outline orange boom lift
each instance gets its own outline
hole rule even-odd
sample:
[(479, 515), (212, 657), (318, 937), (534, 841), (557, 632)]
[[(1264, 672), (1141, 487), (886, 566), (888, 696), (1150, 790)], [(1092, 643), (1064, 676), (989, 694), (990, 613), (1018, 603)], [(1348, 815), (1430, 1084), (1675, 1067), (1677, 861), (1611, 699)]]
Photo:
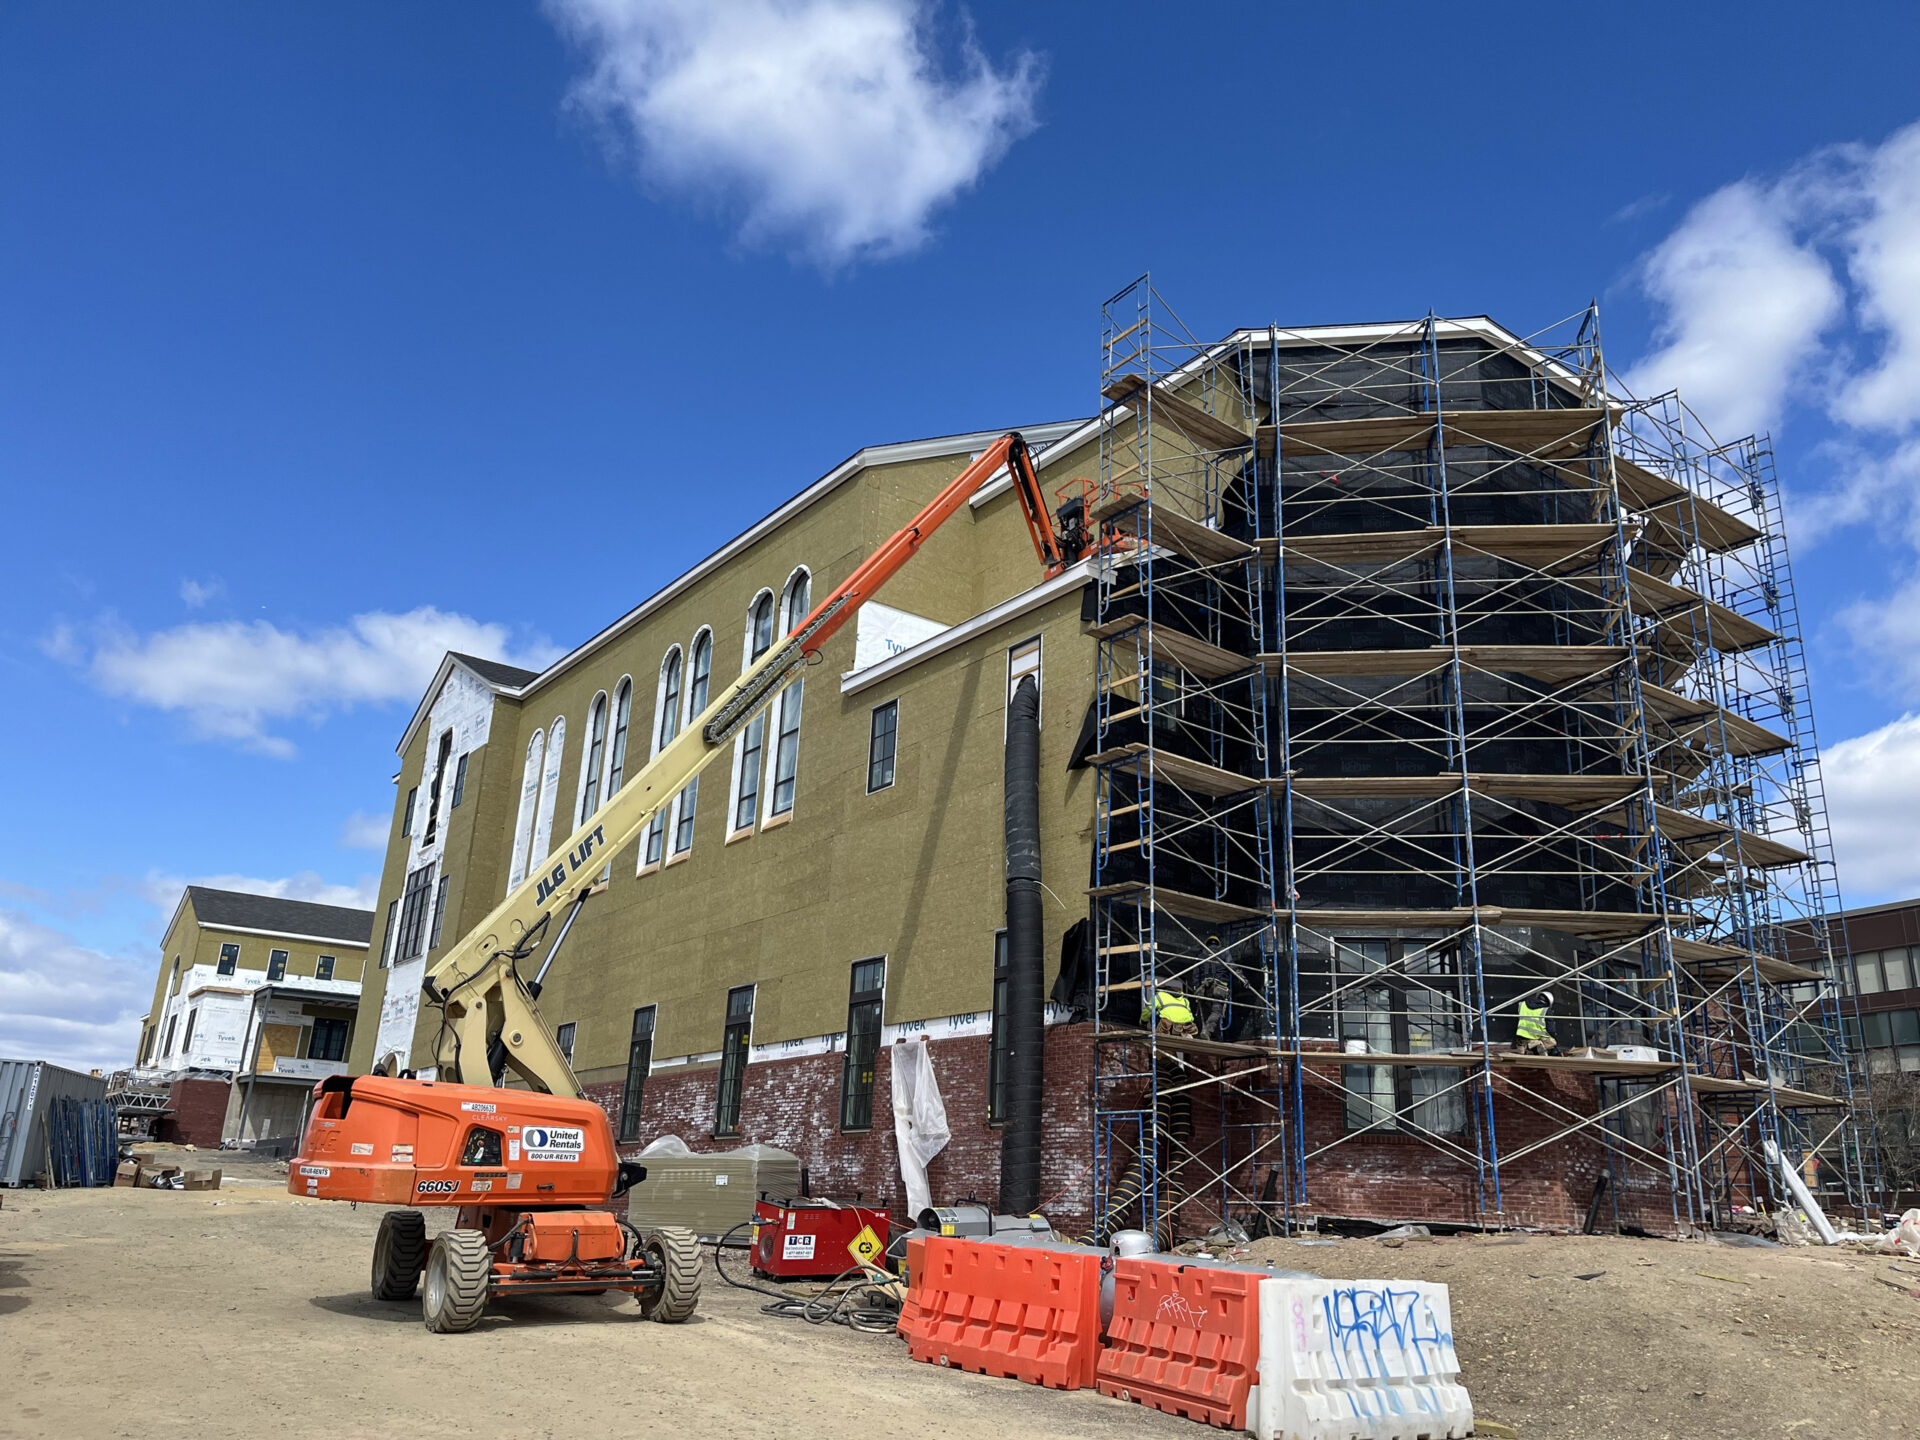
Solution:
[[(541, 983), (608, 860), (639, 836), (671, 798), (702, 771), (961, 506), (1004, 468), (1011, 478), (1043, 570), (1050, 579), (1089, 550), (1081, 503), (1063, 505), (1059, 531), (1048, 514), (1026, 443), (1012, 432), (985, 450), (908, 524), (885, 543), (565, 840), (545, 872), (528, 875), (479, 926), (455, 942), (422, 979), (426, 1002), (441, 1013), (434, 1080), (362, 1076), (323, 1080), (289, 1179), (290, 1192), (311, 1197), (402, 1206), (382, 1216), (372, 1263), (372, 1291), (379, 1299), (410, 1299), (424, 1275), (423, 1312), (429, 1330), (469, 1330), (494, 1297), (508, 1294), (631, 1292), (649, 1317), (672, 1323), (686, 1319), (698, 1304), (699, 1258), (693, 1234), (673, 1227), (642, 1234), (604, 1208), (645, 1175), (645, 1167), (619, 1159), (608, 1116), (583, 1091), (536, 1005)], [(458, 1206), (456, 1225), (428, 1242), (421, 1208)], [(545, 949), (532, 981), (519, 970)], [(502, 1088), (509, 1075), (529, 1088)]]

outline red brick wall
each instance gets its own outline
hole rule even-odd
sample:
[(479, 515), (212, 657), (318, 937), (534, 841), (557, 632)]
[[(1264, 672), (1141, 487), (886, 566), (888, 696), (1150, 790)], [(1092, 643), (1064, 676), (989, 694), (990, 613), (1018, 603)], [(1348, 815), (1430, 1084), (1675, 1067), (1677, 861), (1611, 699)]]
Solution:
[[(1583, 1223), (1596, 1180), (1607, 1171), (1605, 1150), (1590, 1139), (1567, 1136), (1502, 1166), (1498, 1216), (1489, 1182), (1483, 1218), (1472, 1130), (1457, 1139), (1465, 1159), (1404, 1134), (1379, 1134), (1343, 1140), (1344, 1112), (1339, 1094), (1309, 1084), (1305, 1106), (1307, 1151), (1333, 1146), (1308, 1163), (1304, 1213), (1384, 1221), (1444, 1221), (1577, 1228)], [(884, 1051), (877, 1066), (872, 1129), (851, 1135), (838, 1129), (842, 1057), (839, 1053), (752, 1064), (745, 1073), (739, 1137), (715, 1141), (711, 1135), (717, 1078), (716, 1066), (658, 1071), (646, 1081), (640, 1143), (674, 1133), (696, 1150), (711, 1151), (759, 1141), (793, 1151), (808, 1170), (813, 1194), (851, 1200), (856, 1192), (904, 1219), (904, 1199), (893, 1132), (890, 1058)], [(1042, 1207), (1061, 1229), (1077, 1233), (1091, 1221), (1093, 1027), (1083, 1024), (1048, 1027)], [(954, 1138), (928, 1169), (936, 1204), (973, 1196), (990, 1205), (997, 1199), (1001, 1131), (985, 1122), (989, 1040), (974, 1037), (932, 1042), (932, 1057)], [(1597, 1108), (1590, 1076), (1529, 1072), (1499, 1077), (1495, 1106), (1496, 1131), (1503, 1154), (1521, 1150)], [(1600, 1211), (1603, 1228), (1615, 1218), (1663, 1234), (1676, 1228), (1664, 1171), (1615, 1165), (1616, 1196)], [(1204, 1191), (1219, 1163), (1222, 1111), (1217, 1086), (1192, 1090), (1194, 1158), (1182, 1187)], [(1203, 1192), (1182, 1208), (1182, 1233), (1199, 1233), (1216, 1219), (1214, 1198)], [(1238, 1127), (1272, 1111), (1247, 1097), (1230, 1099), (1224, 1123)], [(591, 1085), (588, 1093), (618, 1120), (619, 1083)], [(1268, 1160), (1249, 1178), (1243, 1163), (1233, 1182), (1243, 1193), (1265, 1184)], [(1249, 1131), (1234, 1130), (1230, 1154), (1245, 1155)], [(1141, 1070), (1144, 1053), (1129, 1064), (1115, 1053), (1111, 1069)], [(1262, 1154), (1277, 1160), (1286, 1148), (1273, 1143)]]
[(168, 1096), (172, 1113), (156, 1125), (156, 1137), (162, 1141), (179, 1144), (192, 1144), (204, 1148), (217, 1148), (221, 1140), (230, 1087), (229, 1082), (200, 1078), (182, 1078), (173, 1082)]
[[(883, 1049), (876, 1067), (872, 1127), (863, 1133), (842, 1133), (839, 1126), (842, 1055), (837, 1053), (750, 1064), (743, 1085), (739, 1138), (712, 1138), (718, 1067), (676, 1068), (656, 1072), (647, 1079), (642, 1106), (641, 1141), (623, 1151), (631, 1159), (646, 1141), (675, 1133), (696, 1151), (722, 1150), (753, 1142), (772, 1144), (797, 1154), (815, 1195), (851, 1200), (856, 1192), (903, 1220), (905, 1205), (894, 1134), (890, 1052)], [(1090, 1219), (1092, 1126), (1089, 1098), (1092, 1042), (1091, 1025), (1049, 1026), (1045, 1051), (1047, 1083), (1042, 1184), (1048, 1214), (1062, 1227), (1077, 1228)], [(929, 1185), (936, 1204), (972, 1195), (991, 1206), (998, 1195), (1001, 1131), (986, 1121), (989, 1038), (982, 1036), (930, 1042), (933, 1064), (953, 1138), (929, 1166)], [(621, 1085), (610, 1081), (587, 1089), (618, 1123)]]

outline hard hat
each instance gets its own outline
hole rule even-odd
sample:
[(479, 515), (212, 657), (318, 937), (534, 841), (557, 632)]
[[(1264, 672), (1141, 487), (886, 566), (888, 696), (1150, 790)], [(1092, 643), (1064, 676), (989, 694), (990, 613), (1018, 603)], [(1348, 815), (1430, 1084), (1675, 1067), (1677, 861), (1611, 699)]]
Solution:
[(1553, 992), (1547, 991), (1541, 995), (1541, 1003), (1546, 1006), (1551, 1007), (1555, 1002)]

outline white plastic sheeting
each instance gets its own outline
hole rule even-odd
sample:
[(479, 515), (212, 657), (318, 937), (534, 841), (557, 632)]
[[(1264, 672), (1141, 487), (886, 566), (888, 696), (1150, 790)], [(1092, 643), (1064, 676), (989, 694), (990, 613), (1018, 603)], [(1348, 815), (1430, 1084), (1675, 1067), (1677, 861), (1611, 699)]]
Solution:
[(951, 1135), (943, 1100), (940, 1094), (927, 1041), (920, 1039), (900, 1042), (891, 1047), (892, 1098), (896, 1136), (909, 1217), (916, 1217), (932, 1204), (926, 1166), (949, 1142)]
[(1274, 1279), (1262, 1281), (1259, 1293), (1259, 1375), (1248, 1413), (1249, 1427), (1260, 1440), (1413, 1440), (1417, 1437), (1465, 1437), (1473, 1428), (1472, 1403), (1460, 1379), (1446, 1285), (1411, 1281)]

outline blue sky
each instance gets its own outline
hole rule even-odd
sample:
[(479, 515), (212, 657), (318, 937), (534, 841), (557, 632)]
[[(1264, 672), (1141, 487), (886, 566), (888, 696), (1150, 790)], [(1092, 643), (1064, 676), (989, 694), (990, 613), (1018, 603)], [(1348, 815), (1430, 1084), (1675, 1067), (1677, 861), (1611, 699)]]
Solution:
[(1243, 6), (918, 6), (911, 0), (560, 0), (484, 5), (9, 5), (0, 11), (0, 477), (11, 541), (0, 613), (0, 747), (0, 1054), (124, 1064), (150, 991), (159, 926), (189, 878), (338, 901), (371, 897), (400, 727), (447, 644), (533, 664), (576, 642), (862, 444), (1092, 413), (1100, 300), (1146, 269), (1196, 330), (1484, 312), (1526, 332), (1600, 299), (1609, 359), (1651, 382), (1678, 380), (1726, 426), (1773, 428), (1792, 501), (1797, 567), (1849, 901), (1920, 892), (1908, 821), (1920, 791), (1920, 421), (1920, 16), (1904, 5), (1610, 6), (1603, 25), (1567, 7)]

